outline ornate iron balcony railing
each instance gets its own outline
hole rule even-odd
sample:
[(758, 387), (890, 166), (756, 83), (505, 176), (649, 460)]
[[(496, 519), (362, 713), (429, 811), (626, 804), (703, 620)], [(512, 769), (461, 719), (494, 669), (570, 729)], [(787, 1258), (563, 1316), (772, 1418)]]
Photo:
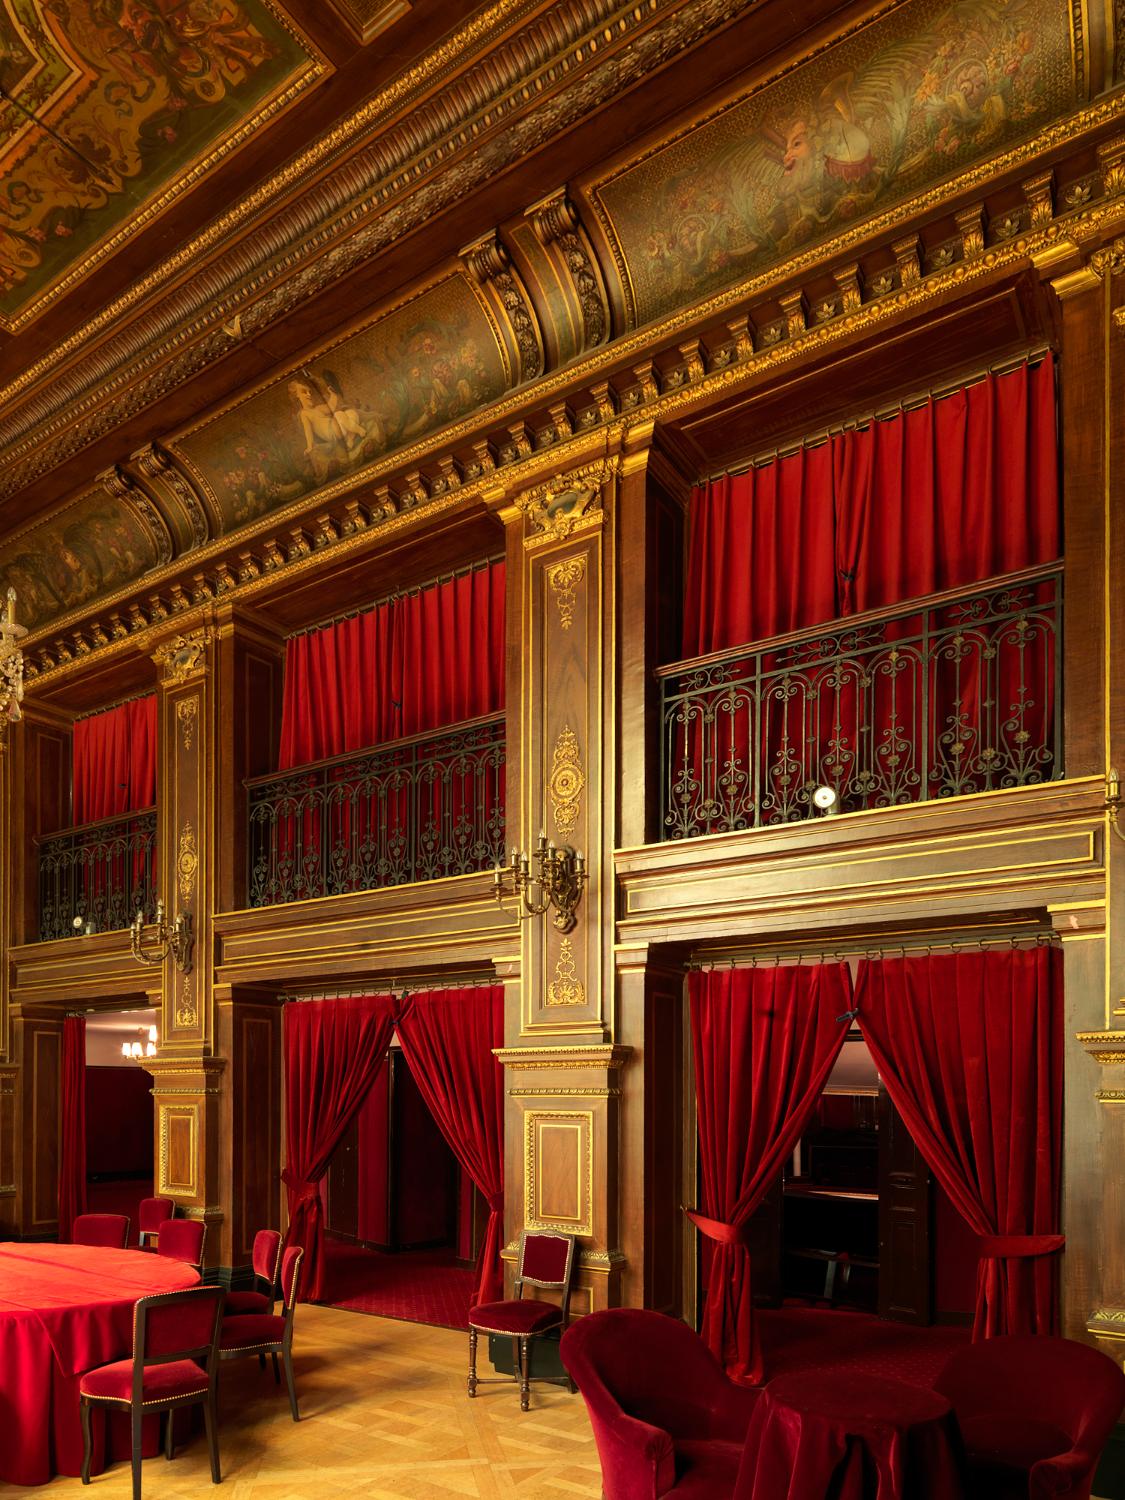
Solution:
[(812, 792), (822, 784), (835, 789), (843, 813), (1048, 781), (1062, 776), (1062, 568), (1054, 565), (998, 577), (970, 588), (939, 594), (659, 669), (663, 727), (661, 735), (662, 838), (677, 839), (794, 821), (810, 815)]
[(260, 906), (447, 877), (491, 868), (504, 854), (505, 716), (498, 714), (351, 754), (248, 780), (248, 905)]
[[(151, 913), (155, 903), (156, 809), (148, 809), (62, 830), (37, 838), (39, 885), (39, 938), (45, 940), (79, 935), (83, 931), (101, 931), (128, 928), (138, 908)], [(75, 919), (82, 919), (82, 927), (75, 927)]]

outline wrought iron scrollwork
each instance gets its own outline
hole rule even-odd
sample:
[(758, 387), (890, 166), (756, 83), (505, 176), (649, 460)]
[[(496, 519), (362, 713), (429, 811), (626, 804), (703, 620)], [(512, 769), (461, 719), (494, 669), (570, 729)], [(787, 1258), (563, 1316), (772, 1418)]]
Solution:
[(1062, 573), (1057, 569), (1035, 569), (950, 592), (662, 669), (662, 837), (675, 839), (790, 822), (810, 815), (812, 794), (819, 784), (835, 789), (843, 813), (1033, 784), (1063, 776), (1061, 696)]
[(152, 912), (156, 901), (155, 876), (156, 814), (154, 809), (61, 830), (37, 839), (39, 879), (39, 940), (51, 940), (90, 932), (129, 928), (137, 911)]

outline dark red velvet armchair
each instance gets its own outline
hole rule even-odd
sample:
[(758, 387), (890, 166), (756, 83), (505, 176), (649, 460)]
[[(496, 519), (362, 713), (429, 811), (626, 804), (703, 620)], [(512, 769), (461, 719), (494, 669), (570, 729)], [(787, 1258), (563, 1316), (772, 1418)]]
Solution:
[(1092, 1347), (1067, 1339), (1042, 1336), (992, 1338), (966, 1346), (951, 1357), (934, 1386), (952, 1403), (965, 1442), (973, 1500), (1087, 1500), (1100, 1454), (1125, 1405), (1125, 1376), (1115, 1362)]
[(598, 1447), (606, 1500), (653, 1500), (670, 1493), (687, 1500), (730, 1500), (757, 1391), (740, 1387), (730, 1381), (700, 1338), (682, 1323), (664, 1314), (636, 1309), (611, 1309), (590, 1314), (569, 1327), (560, 1344), (562, 1361), (585, 1400)]

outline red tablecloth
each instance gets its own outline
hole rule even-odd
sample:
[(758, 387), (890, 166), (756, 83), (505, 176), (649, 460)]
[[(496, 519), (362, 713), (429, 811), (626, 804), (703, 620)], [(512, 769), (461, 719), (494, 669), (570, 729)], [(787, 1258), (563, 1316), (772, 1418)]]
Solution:
[[(81, 1470), (82, 1444), (79, 1411), (79, 1380), (85, 1371), (131, 1354), (134, 1303), (143, 1296), (187, 1288), (198, 1283), (198, 1272), (178, 1262), (135, 1251), (68, 1245), (19, 1243), (0, 1245), (0, 1480), (21, 1485), (45, 1484), (55, 1473), (77, 1476)], [(99, 1472), (106, 1458), (102, 1423), (96, 1421), (93, 1470)], [(129, 1456), (126, 1422), (124, 1452), (119, 1455), (111, 1438), (111, 1456)]]
[(948, 1401), (934, 1392), (902, 1383), (870, 1377), (813, 1372), (780, 1376), (767, 1385), (754, 1408), (733, 1500), (876, 1500), (962, 1500), (964, 1493), (960, 1435)]

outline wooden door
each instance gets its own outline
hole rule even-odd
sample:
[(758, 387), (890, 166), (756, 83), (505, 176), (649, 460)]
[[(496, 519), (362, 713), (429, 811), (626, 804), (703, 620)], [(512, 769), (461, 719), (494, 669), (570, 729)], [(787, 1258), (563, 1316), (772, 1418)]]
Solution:
[(932, 1318), (932, 1284), (931, 1226), (932, 1176), (904, 1123), (884, 1089), (879, 1090), (879, 1316), (891, 1320), (927, 1326)]

